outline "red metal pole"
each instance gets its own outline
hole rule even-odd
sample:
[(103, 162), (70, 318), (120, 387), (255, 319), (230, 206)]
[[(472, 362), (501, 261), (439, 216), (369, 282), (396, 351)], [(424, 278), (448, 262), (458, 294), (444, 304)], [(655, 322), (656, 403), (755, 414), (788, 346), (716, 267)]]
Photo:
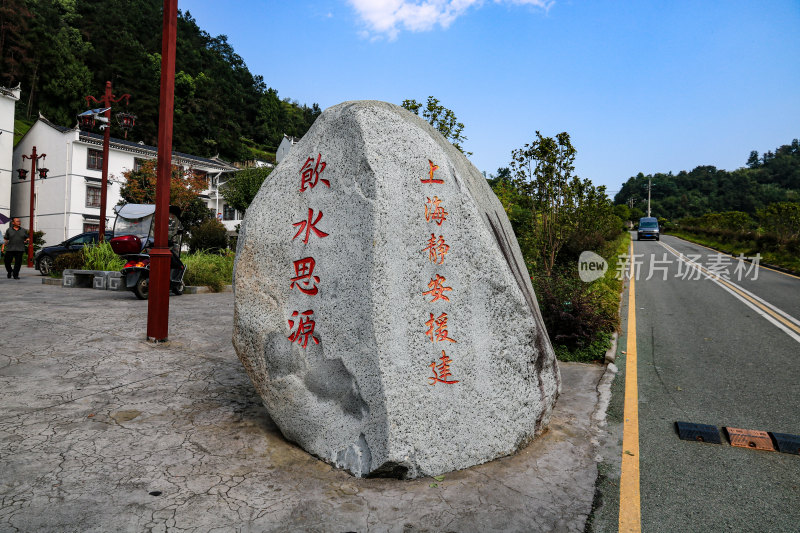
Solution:
[(168, 336), (170, 258), (171, 253), (167, 245), (167, 238), (170, 192), (172, 139), (174, 106), (174, 88), (177, 22), (177, 0), (164, 0), (163, 15), (162, 50), (158, 145), (156, 200), (154, 246), (150, 251), (151, 269), (149, 284), (147, 336), (149, 340), (157, 342), (166, 341)]
[(36, 163), (38, 158), (35, 145), (32, 150), (31, 161), (31, 175), (30, 182), (31, 186), (30, 197), (30, 215), (29, 230), (28, 259), (27, 266), (30, 268), (34, 266), (33, 259), (33, 244), (34, 222), (34, 200), (35, 190), (34, 185), (36, 173)]
[(99, 242), (103, 242), (106, 222), (107, 194), (109, 155), (110, 127), (111, 125), (111, 113), (110, 108), (112, 100), (112, 85), (110, 81), (106, 81), (105, 92), (103, 99), (103, 106), (109, 109), (103, 114), (107, 120), (104, 130), (102, 171), (99, 233), (98, 238)]

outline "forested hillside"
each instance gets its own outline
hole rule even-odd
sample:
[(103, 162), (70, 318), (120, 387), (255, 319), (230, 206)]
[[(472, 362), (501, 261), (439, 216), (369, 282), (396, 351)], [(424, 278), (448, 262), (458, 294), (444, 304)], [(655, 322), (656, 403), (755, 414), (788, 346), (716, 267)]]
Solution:
[[(0, 0), (0, 85), (11, 87), (21, 84), (22, 94), (17, 110), (17, 118), (34, 120), (40, 113), (56, 124), (70, 126), (76, 123), (76, 114), (86, 109), (85, 95), (102, 96), (106, 80), (112, 81), (115, 95), (131, 94), (129, 110), (138, 117), (129, 139), (155, 145), (157, 132), (162, 17), (160, 0)], [(178, 23), (174, 134), (174, 150), (205, 156), (219, 155), (230, 161), (246, 160), (275, 150), (284, 133), (302, 137), (321, 111), (315, 103), (310, 107), (279, 98), (277, 90), (269, 87), (262, 77), (253, 75), (223, 35), (212, 37), (200, 28), (187, 11), (179, 14)]]
[(640, 174), (629, 179), (615, 197), (615, 203), (632, 205), (646, 211), (648, 178), (652, 178), (651, 200), (653, 216), (673, 220), (689, 216), (696, 217), (712, 212), (739, 211), (752, 215), (772, 203), (786, 201), (800, 201), (800, 143), (795, 138), (790, 144), (781, 146), (760, 156), (754, 150), (747, 160), (747, 166), (731, 171), (722, 170), (711, 166), (699, 166), (689, 172), (646, 175)]

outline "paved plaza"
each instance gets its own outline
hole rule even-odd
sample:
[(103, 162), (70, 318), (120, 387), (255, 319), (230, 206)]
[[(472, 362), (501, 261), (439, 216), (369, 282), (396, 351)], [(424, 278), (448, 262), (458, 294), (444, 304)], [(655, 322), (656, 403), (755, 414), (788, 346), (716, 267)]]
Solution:
[(3, 312), (0, 368), (0, 531), (111, 531), (246, 531), (361, 532), (582, 531), (592, 507), (604, 405), (597, 390), (607, 388), (602, 366), (562, 363), (563, 389), (547, 433), (513, 456), (445, 475), (443, 480), (359, 479), (326, 464), (284, 439), (266, 412), (231, 345), (233, 293), (170, 296), (169, 342), (158, 345), (145, 341), (147, 302), (137, 300), (132, 293), (44, 285), (37, 271), (23, 268), (20, 280), (0, 278)]

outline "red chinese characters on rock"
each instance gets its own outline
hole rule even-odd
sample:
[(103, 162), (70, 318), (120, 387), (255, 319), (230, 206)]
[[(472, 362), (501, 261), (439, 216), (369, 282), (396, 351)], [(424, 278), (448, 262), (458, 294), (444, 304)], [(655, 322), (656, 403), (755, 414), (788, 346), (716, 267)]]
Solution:
[[(457, 343), (450, 336), (447, 328), (448, 318), (447, 313), (442, 313), (436, 318), (433, 313), (429, 313), (430, 319), (425, 322), (427, 329), (424, 334), (433, 342), (446, 342)], [(443, 235), (437, 236), (432, 232), (426, 246), (422, 252), (427, 254), (429, 262), (442, 266), (450, 248)], [(456, 384), (460, 381), (451, 379), (450, 365), (451, 361), (443, 349), (438, 367), (436, 361), (431, 362), (429, 366), (433, 374), (428, 379), (431, 387), (437, 383)], [(449, 214), (441, 205), (442, 201), (437, 195), (432, 197), (426, 197), (424, 214), (427, 224), (432, 222), (441, 227), (446, 220)], [(452, 287), (444, 286), (446, 278), (436, 273), (428, 284), (428, 291), (423, 291), (422, 296), (430, 297), (429, 304), (441, 300), (449, 303), (449, 298), (446, 293), (452, 291)], [(435, 173), (440, 167), (429, 160), (428, 178), (419, 180), (424, 184), (439, 185), (444, 183), (443, 179), (435, 177)]]
[(434, 386), (438, 383), (451, 384), (459, 383), (459, 381), (450, 379), (452, 376), (449, 368), (451, 360), (446, 354), (444, 350), (442, 350), (442, 356), (438, 359), (441, 361), (437, 366), (436, 361), (432, 361), (429, 366), (434, 374), (428, 378), (430, 386)]
[(434, 176), (435, 171), (439, 169), (439, 166), (434, 164), (431, 160), (428, 160), (429, 166), (429, 177), (426, 179), (420, 179), (421, 183), (432, 184), (443, 184), (444, 180), (436, 178)]
[(319, 211), (315, 220), (312, 221), (314, 214), (313, 208), (308, 208), (308, 216), (307, 220), (298, 222), (293, 224), (294, 227), (300, 226), (300, 228), (292, 239), (292, 240), (296, 239), (305, 230), (305, 236), (303, 240), (304, 245), (308, 243), (311, 230), (319, 237), (322, 238), (327, 237), (329, 234), (319, 230), (316, 226), (320, 221), (323, 216), (323, 212)]
[(312, 296), (318, 294), (318, 288), (315, 284), (320, 282), (320, 277), (313, 275), (316, 262), (311, 256), (294, 262), (295, 276), (291, 280), (290, 288), (296, 288), (305, 294)]
[[(316, 322), (313, 318), (314, 312), (312, 308), (303, 312), (294, 311), (288, 321), (291, 333), (288, 339), (293, 343), (297, 342), (303, 349), (307, 349), (310, 339), (317, 345), (321, 342), (314, 334)], [(290, 290), (297, 288), (301, 293), (310, 296), (316, 296), (320, 290), (317, 285), (321, 279), (313, 273), (317, 262), (310, 256), (293, 262), (295, 276), (290, 279)], [(314, 188), (320, 183), (331, 189), (330, 181), (321, 177), (327, 165), (323, 160), (320, 152), (315, 160), (312, 156), (308, 158), (299, 172), (301, 179), (299, 191), (303, 193)], [(318, 211), (315, 218), (314, 209), (308, 208), (307, 219), (294, 223), (293, 227), (299, 228), (291, 240), (295, 240), (304, 232), (303, 244), (307, 245), (312, 234), (319, 238), (324, 238), (330, 235), (317, 227), (323, 216), (322, 210)]]
[(425, 332), (432, 342), (436, 341), (441, 342), (445, 341), (449, 342), (456, 343), (454, 339), (450, 338), (447, 328), (447, 324), (448, 318), (447, 313), (441, 313), (440, 317), (434, 318), (434, 313), (430, 313), (430, 319), (425, 323), (430, 328)]
[(434, 222), (440, 227), (445, 220), (448, 214), (440, 205), (441, 201), (438, 196), (434, 196), (432, 201), (430, 197), (426, 198), (425, 211), (425, 218), (427, 222)]
[(432, 233), (428, 243), (427, 247), (422, 250), (422, 252), (428, 252), (429, 261), (433, 263), (443, 264), (445, 257), (448, 252), (450, 247), (446, 244), (443, 236), (439, 235), (438, 239), (434, 236), (436, 235)]
[(429, 303), (432, 303), (438, 300), (442, 300), (449, 301), (449, 298), (443, 293), (454, 290), (452, 288), (442, 285), (447, 279), (435, 273), (435, 278), (431, 279), (428, 285), (430, 290), (421, 293), (426, 296), (431, 296), (432, 298)]
[(311, 165), (314, 161), (314, 157), (310, 157), (307, 159), (300, 172), (301, 176), (301, 181), (300, 192), (306, 192), (306, 186), (312, 189), (320, 182), (329, 188), (330, 188), (330, 182), (326, 179), (321, 178), (320, 176), (325, 169), (326, 163), (321, 161), (321, 154), (318, 154), (316, 161), (312, 169)]
[[(319, 339), (314, 336), (315, 322), (311, 317), (315, 311), (308, 310), (302, 313), (295, 311), (292, 313), (292, 317), (288, 321), (290, 330), (294, 329), (293, 333), (287, 338), (292, 342), (297, 342), (302, 348), (306, 348), (310, 339), (319, 344)], [(295, 324), (297, 324), (297, 328), (295, 329)]]

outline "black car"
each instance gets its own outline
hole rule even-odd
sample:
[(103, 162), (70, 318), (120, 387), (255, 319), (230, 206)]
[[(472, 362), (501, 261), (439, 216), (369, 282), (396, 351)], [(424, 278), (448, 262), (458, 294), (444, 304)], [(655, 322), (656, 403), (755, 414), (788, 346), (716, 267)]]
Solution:
[[(66, 253), (80, 251), (87, 244), (97, 244), (98, 240), (98, 231), (93, 231), (80, 234), (69, 239), (57, 245), (47, 246), (39, 250), (34, 258), (35, 262), (35, 268), (39, 270), (42, 275), (48, 275), (52, 270), (54, 262), (57, 257)], [(105, 239), (107, 241), (113, 237), (113, 232), (105, 232)]]

